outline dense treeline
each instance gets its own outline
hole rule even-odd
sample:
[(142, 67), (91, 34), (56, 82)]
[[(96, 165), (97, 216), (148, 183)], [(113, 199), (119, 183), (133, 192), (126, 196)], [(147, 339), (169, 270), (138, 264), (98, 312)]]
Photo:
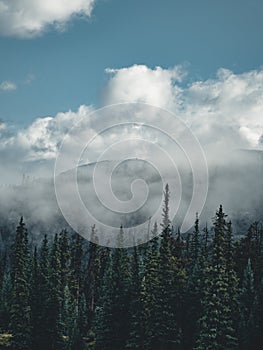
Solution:
[[(249, 229), (247, 235), (238, 241), (233, 241), (232, 226), (220, 205), (213, 220), (213, 228), (200, 229), (198, 216), (195, 222), (193, 233), (182, 238), (179, 230), (175, 233), (169, 218), (169, 189), (166, 185), (163, 212), (163, 218), (160, 230), (156, 223), (152, 231), (152, 239), (146, 244), (130, 249), (117, 248), (111, 249), (94, 244), (85, 242), (78, 234), (69, 235), (66, 230), (55, 236), (51, 243), (45, 235), (40, 246), (31, 249), (26, 228), (22, 217), (19, 223), (11, 251), (3, 252), (0, 263), (0, 349), (75, 350), (89, 349), (100, 350), (122, 350), (127, 349), (164, 350), (168, 349), (221, 350), (241, 349), (246, 350), (261, 349), (263, 342), (263, 229), (255, 222)], [(121, 247), (124, 231), (120, 227), (119, 242)], [(96, 241), (96, 228), (92, 228), (93, 241)]]

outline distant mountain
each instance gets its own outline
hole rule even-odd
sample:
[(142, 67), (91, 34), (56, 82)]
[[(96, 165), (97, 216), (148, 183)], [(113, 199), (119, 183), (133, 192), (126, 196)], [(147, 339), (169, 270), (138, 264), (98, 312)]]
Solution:
[[(129, 227), (145, 222), (153, 215), (161, 204), (163, 187), (160, 175), (154, 166), (145, 161), (136, 159), (122, 161), (118, 166), (118, 161), (112, 160), (106, 160), (99, 162), (82, 165), (75, 169), (68, 170), (58, 176), (59, 186), (64, 186), (69, 202), (74, 185), (73, 180), (77, 178), (79, 192), (85, 205), (93, 216), (106, 225), (117, 227), (122, 225)], [(222, 203), (225, 211), (236, 225), (236, 234), (243, 233), (249, 224), (255, 220), (262, 220), (263, 194), (263, 151), (247, 150), (239, 150), (227, 155), (219, 153), (215, 159), (209, 159), (209, 189), (206, 203), (201, 216), (201, 222), (211, 221), (217, 207)], [(19, 186), (0, 186), (0, 208), (1, 228), (6, 222), (17, 223), (19, 215), (23, 215), (30, 228), (37, 234), (47, 231), (54, 232), (58, 230), (66, 224), (57, 204), (54, 188), (53, 179), (37, 179), (23, 183)], [(190, 167), (186, 169), (179, 169), (182, 183), (182, 197), (178, 212), (175, 219), (175, 224), (180, 225), (191, 200), (193, 185), (193, 178)], [(175, 175), (167, 169), (166, 179), (174, 181)], [(172, 188), (173, 193), (176, 197), (178, 188)], [(93, 178), (95, 171), (96, 187), (94, 189)], [(144, 201), (147, 188), (149, 195), (146, 201)], [(98, 199), (98, 195), (102, 198), (103, 203)], [(71, 211), (76, 210), (73, 204)], [(123, 207), (127, 213), (123, 213)]]

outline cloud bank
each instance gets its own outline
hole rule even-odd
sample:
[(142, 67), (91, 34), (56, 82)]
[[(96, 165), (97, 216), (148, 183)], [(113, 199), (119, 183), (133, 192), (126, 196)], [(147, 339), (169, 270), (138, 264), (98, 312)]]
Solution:
[[(106, 89), (105, 104), (124, 102), (143, 102), (167, 109), (175, 113), (185, 121), (204, 142), (215, 143), (220, 139), (231, 143), (237, 147), (259, 147), (263, 132), (263, 70), (252, 71), (241, 74), (236, 74), (226, 69), (219, 69), (216, 78), (194, 82), (185, 87), (180, 84), (186, 74), (181, 67), (175, 67), (171, 69), (164, 69), (160, 67), (152, 69), (146, 66), (136, 66), (106, 71), (113, 74)], [(231, 135), (235, 138), (232, 143)]]
[[(159, 67), (152, 69), (143, 65), (135, 65), (130, 67), (118, 69), (106, 69), (110, 76), (104, 91), (104, 105), (127, 102), (145, 102), (168, 110), (174, 113), (186, 123), (198, 138), (207, 153), (208, 158), (212, 159), (219, 149), (229, 151), (242, 148), (263, 149), (263, 71), (259, 70), (252, 71), (241, 74), (237, 74), (225, 69), (219, 69), (216, 78), (194, 82), (186, 86), (181, 84), (186, 73), (181, 67), (166, 69)], [(2, 165), (0, 171), (8, 176), (1, 176), (3, 182), (9, 181), (8, 170), (9, 164), (13, 169), (16, 162), (21, 165), (14, 168), (21, 174), (23, 165), (37, 177), (44, 167), (50, 172), (63, 138), (74, 124), (82, 118), (87, 118), (94, 109), (90, 106), (81, 106), (76, 112), (70, 111), (63, 113), (58, 113), (55, 117), (38, 118), (25, 129), (14, 131), (8, 124), (0, 123), (0, 151), (1, 159), (6, 160), (5, 166)], [(96, 152), (104, 148), (107, 141), (100, 137), (96, 145)], [(92, 133), (96, 134), (99, 124), (89, 126)], [(151, 116), (143, 115), (142, 122), (151, 122)]]
[[(107, 69), (109, 79), (103, 93), (103, 105), (130, 102), (142, 102), (169, 110), (186, 123), (202, 144), (209, 166), (210, 183), (207, 202), (202, 220), (210, 219), (219, 203), (223, 204), (227, 212), (235, 219), (235, 215), (239, 219), (247, 215), (248, 221), (255, 218), (260, 219), (262, 214), (258, 209), (262, 207), (263, 125), (263, 71), (258, 70), (237, 74), (225, 69), (220, 69), (214, 79), (202, 80), (185, 85), (184, 78), (187, 73), (180, 66), (169, 69), (158, 67), (152, 69), (142, 64), (119, 69)], [(118, 126), (118, 113), (107, 118), (91, 118), (95, 108), (88, 106), (80, 106), (78, 110), (37, 119), (25, 129), (15, 130), (7, 124), (0, 122), (0, 174), (2, 183), (20, 183), (23, 172), (39, 179), (30, 183), (36, 187), (27, 186), (21, 195), (19, 208), (14, 211), (15, 218), (21, 210), (25, 211), (25, 198), (33, 198), (28, 205), (28, 218), (32, 213), (47, 222), (56, 214), (56, 219), (61, 217), (57, 207), (53, 189), (39, 178), (52, 178), (56, 158), (63, 140), (74, 124), (84, 120), (85, 128), (80, 123), (76, 138), (69, 141), (69, 156), (74, 155), (80, 140), (84, 141), (97, 134), (106, 119)], [(102, 182), (105, 174), (104, 164), (111, 164), (115, 166), (114, 160), (131, 158), (130, 154), (147, 162), (149, 153), (156, 162), (160, 162), (169, 179), (174, 179), (176, 173), (170, 167), (161, 154), (153, 150), (160, 145), (169, 153), (175, 152), (174, 144), (170, 145), (166, 139), (160, 137), (160, 133), (151, 131), (147, 126), (157, 117), (161, 129), (168, 129), (171, 135), (178, 135), (178, 129), (171, 118), (168, 126), (161, 113), (148, 113), (145, 106), (137, 116), (136, 121), (146, 125), (114, 128), (98, 136), (91, 145), (83, 154), (82, 164), (95, 162), (103, 154), (102, 160), (111, 162), (102, 164)], [(162, 187), (158, 188), (160, 180), (148, 173), (143, 162), (141, 168), (136, 160), (136, 166), (123, 163), (123, 168), (116, 170), (116, 176), (112, 183), (114, 191), (120, 199), (126, 200), (125, 195), (132, 195), (130, 177), (137, 173), (145, 175), (155, 188), (149, 206), (151, 212), (153, 202), (159, 200)], [(182, 217), (191, 199), (192, 184), (191, 169), (185, 165), (181, 178), (183, 186), (181, 211)], [(4, 200), (2, 204), (8, 208), (17, 202), (17, 191), (1, 185)], [(85, 182), (83, 193), (87, 194), (87, 203), (91, 204), (96, 215), (101, 216), (101, 207), (95, 204), (95, 199)], [(86, 175), (94, 165), (81, 167)], [(154, 142), (149, 147), (140, 142), (141, 137), (146, 141)], [(71, 197), (71, 188), (66, 178), (67, 194)], [(76, 169), (71, 165), (62, 170)], [(102, 215), (109, 221), (113, 216)], [(242, 149), (250, 149), (254, 152), (244, 151), (236, 151)], [(144, 193), (139, 186), (139, 195)], [(43, 208), (47, 208), (43, 218)], [(178, 191), (172, 191), (178, 197)], [(112, 142), (117, 147), (111, 148)], [(116, 220), (117, 225), (123, 223)], [(118, 145), (119, 140), (125, 141)], [(149, 217), (147, 208), (146, 217)], [(124, 174), (128, 174), (124, 180)]]
[(95, 0), (76, 0), (72, 1), (62, 0), (0, 0), (0, 34), (6, 36), (13, 36), (23, 38), (30, 38), (41, 35), (45, 31), (51, 27), (53, 27), (58, 30), (63, 30), (68, 22), (75, 16), (90, 17), (91, 13), (93, 9)]

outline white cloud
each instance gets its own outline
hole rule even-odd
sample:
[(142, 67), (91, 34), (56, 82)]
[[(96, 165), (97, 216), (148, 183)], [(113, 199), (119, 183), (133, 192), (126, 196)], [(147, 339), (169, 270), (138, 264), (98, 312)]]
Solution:
[(95, 0), (75, 0), (73, 1), (63, 0), (0, 0), (0, 35), (13, 36), (24, 38), (28, 38), (37, 36), (41, 34), (51, 26), (55, 27), (57, 29), (63, 29), (69, 20), (71, 20), (73, 16), (78, 16), (89, 17), (91, 14)]
[(109, 69), (105, 71), (112, 74), (105, 92), (105, 104), (128, 102), (144, 102), (170, 110), (178, 115), (188, 124), (204, 143), (216, 144), (220, 140), (234, 147), (250, 146), (255, 147), (260, 144), (260, 139), (263, 134), (263, 71), (252, 71), (241, 74), (237, 74), (225, 69), (219, 69), (216, 78), (195, 82), (184, 88), (177, 84), (181, 81), (185, 74), (179, 66), (171, 69), (164, 69), (159, 67), (151, 69), (143, 65), (135, 65), (127, 68), (117, 69)]
[(105, 104), (131, 102), (142, 102), (168, 108), (173, 108), (181, 93), (181, 88), (176, 83), (181, 82), (185, 74), (180, 66), (169, 69), (165, 69), (158, 67), (151, 69), (144, 65), (134, 65), (130, 67), (119, 69), (113, 69), (107, 68), (106, 73), (112, 74), (111, 78), (105, 91)]
[(0, 85), (0, 90), (5, 91), (12, 91), (17, 89), (17, 85), (14, 82), (10, 81), (3, 81)]
[[(109, 104), (125, 102), (135, 102), (140, 101), (167, 109), (175, 113), (189, 125), (204, 147), (213, 158), (219, 161), (221, 152), (225, 154), (236, 148), (255, 148), (262, 149), (263, 129), (263, 71), (254, 71), (238, 74), (223, 69), (219, 70), (215, 79), (197, 81), (185, 87), (180, 84), (184, 74), (180, 67), (165, 69), (158, 67), (154, 69), (139, 65), (117, 70), (106, 70), (112, 75), (105, 89), (105, 103)], [(38, 118), (27, 128), (16, 132), (7, 125), (0, 122), (0, 151), (1, 159), (5, 159), (12, 164), (26, 162), (35, 163), (35, 171), (39, 168), (39, 162), (46, 162), (46, 166), (51, 170), (61, 142), (74, 123), (91, 113), (94, 108), (87, 106), (82, 106), (75, 112), (69, 111), (65, 113), (58, 113), (55, 117)], [(97, 155), (109, 141), (107, 137), (100, 135), (93, 146), (93, 150)], [(100, 128), (100, 122), (96, 119), (96, 123), (90, 122), (89, 131), (92, 135)], [(153, 116), (143, 115), (144, 121), (150, 122)], [(142, 131), (134, 129), (134, 136)], [(92, 156), (87, 155), (87, 160), (93, 160)], [(153, 134), (154, 138), (158, 142), (157, 136)], [(119, 135), (113, 135), (117, 140)], [(138, 147), (138, 152), (142, 150)]]
[(92, 111), (91, 107), (84, 106), (80, 106), (77, 112), (69, 111), (65, 113), (59, 113), (54, 117), (37, 118), (27, 129), (21, 130), (16, 134), (16, 141), (25, 151), (24, 160), (29, 161), (55, 159), (59, 147), (64, 137), (73, 125), (79, 120), (86, 116)]

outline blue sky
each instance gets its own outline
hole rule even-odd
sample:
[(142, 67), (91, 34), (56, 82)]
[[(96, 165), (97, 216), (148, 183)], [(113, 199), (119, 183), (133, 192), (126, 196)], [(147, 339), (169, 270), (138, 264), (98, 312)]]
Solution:
[(12, 33), (0, 36), (0, 84), (4, 82), (14, 82), (16, 89), (0, 89), (0, 120), (19, 127), (28, 126), (37, 117), (52, 116), (70, 109), (76, 111), (81, 104), (99, 106), (101, 102), (101, 96), (109, 78), (105, 71), (106, 67), (117, 68), (129, 67), (135, 64), (142, 64), (152, 68), (159, 66), (165, 69), (181, 64), (187, 66), (188, 76), (182, 84), (189, 84), (197, 80), (204, 80), (216, 76), (217, 70), (221, 67), (227, 68), (237, 74), (261, 68), (262, 64), (263, 46), (262, 40), (263, 26), (262, 16), (263, 10), (262, 0), (197, 0), (158, 0), (97, 0), (90, 17), (84, 19), (74, 19), (68, 22), (64, 31), (51, 28), (37, 37), (27, 38), (18, 37)]

